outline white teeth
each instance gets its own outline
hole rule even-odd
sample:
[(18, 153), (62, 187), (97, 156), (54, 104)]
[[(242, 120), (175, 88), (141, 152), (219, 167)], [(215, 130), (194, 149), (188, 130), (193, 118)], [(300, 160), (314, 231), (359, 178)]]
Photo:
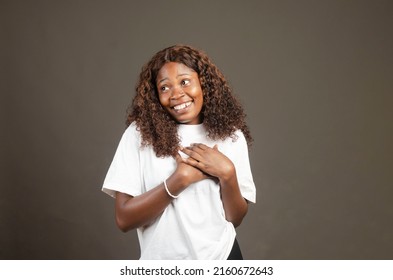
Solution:
[(179, 105), (172, 107), (176, 110), (180, 110), (185, 108), (191, 105), (192, 102), (190, 100), (189, 102), (183, 103)]

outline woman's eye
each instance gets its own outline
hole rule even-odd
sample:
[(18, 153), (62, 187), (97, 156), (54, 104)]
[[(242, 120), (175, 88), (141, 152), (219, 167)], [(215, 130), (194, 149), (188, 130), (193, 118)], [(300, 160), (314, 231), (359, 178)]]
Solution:
[(181, 83), (182, 86), (190, 84), (190, 81), (188, 80), (182, 80)]
[(169, 89), (168, 88), (167, 86), (161, 86), (160, 89), (160, 91), (164, 92)]

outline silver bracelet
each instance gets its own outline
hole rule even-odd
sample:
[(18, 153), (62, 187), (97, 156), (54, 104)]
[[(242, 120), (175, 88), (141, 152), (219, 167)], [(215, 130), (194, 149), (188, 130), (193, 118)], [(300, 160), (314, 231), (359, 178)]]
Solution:
[(179, 195), (176, 196), (170, 193), (170, 191), (168, 189), (167, 184), (165, 179), (164, 182), (164, 186), (166, 191), (169, 196), (175, 199), (179, 197)]

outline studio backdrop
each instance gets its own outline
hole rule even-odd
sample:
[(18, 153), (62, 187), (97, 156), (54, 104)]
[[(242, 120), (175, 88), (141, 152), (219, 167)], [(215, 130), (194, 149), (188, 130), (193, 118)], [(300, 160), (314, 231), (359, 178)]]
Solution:
[(123, 234), (116, 226), (114, 216), (114, 200), (101, 192), (101, 186), (125, 126), (126, 108), (132, 99), (137, 78), (142, 66), (157, 50), (176, 44), (188, 44), (205, 51), (224, 74), (244, 106), (254, 142), (249, 152), (257, 193), (257, 204), (250, 205), (248, 214), (238, 230), (238, 237), (245, 259), (393, 259), (393, 120), (392, 99), (393, 18), (391, 1), (223, 1), (18, 1), (4, 0), (0, 2), (1, 48), (1, 178), (0, 201), (0, 259), (138, 259), (139, 247), (135, 231)]

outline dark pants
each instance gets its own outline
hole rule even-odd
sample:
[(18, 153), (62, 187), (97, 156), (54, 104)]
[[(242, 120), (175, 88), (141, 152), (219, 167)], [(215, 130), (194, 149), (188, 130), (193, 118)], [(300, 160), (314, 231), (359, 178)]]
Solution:
[(238, 243), (236, 237), (231, 251), (227, 259), (228, 260), (243, 260), (242, 254)]

